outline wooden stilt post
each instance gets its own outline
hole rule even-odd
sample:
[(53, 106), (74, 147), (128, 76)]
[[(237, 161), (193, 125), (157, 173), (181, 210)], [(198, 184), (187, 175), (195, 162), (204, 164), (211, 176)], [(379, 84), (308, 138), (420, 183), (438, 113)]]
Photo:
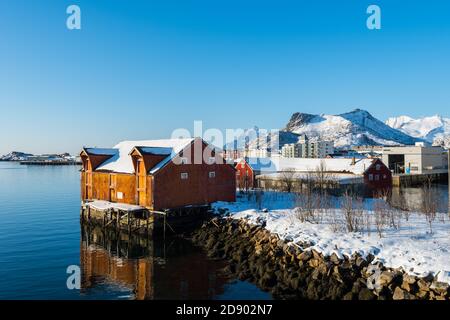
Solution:
[(128, 230), (130, 234), (131, 232), (131, 225), (130, 212), (128, 212), (127, 216)]
[(163, 217), (164, 224), (163, 231), (163, 238), (165, 242), (166, 228), (166, 218), (167, 212), (165, 212), (164, 217), (163, 215), (164, 219)]

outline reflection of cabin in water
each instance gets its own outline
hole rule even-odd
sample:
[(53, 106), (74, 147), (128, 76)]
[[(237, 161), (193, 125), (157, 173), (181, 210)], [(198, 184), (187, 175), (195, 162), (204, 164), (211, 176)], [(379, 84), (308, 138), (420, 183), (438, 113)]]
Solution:
[(99, 227), (93, 228), (83, 226), (82, 230), (80, 251), (81, 283), (81, 292), (88, 295), (90, 289), (106, 284), (117, 288), (121, 295), (125, 295), (127, 290), (132, 294), (130, 297), (138, 300), (149, 299), (211, 299), (222, 293), (227, 280), (219, 271), (226, 265), (222, 262), (207, 259), (199, 248), (195, 248), (185, 239), (172, 239), (171, 245), (166, 247), (162, 241), (152, 240), (112, 230), (106, 231)]
[(145, 141), (126, 141), (120, 143), (112, 149), (92, 148), (84, 148), (81, 153), (83, 165), (81, 176), (81, 193), (83, 201), (97, 200), (134, 205), (153, 210), (161, 210), (188, 206), (203, 205), (218, 201), (235, 201), (235, 172), (233, 168), (224, 162), (221, 156), (215, 153), (214, 149), (201, 139), (195, 139), (176, 139)]

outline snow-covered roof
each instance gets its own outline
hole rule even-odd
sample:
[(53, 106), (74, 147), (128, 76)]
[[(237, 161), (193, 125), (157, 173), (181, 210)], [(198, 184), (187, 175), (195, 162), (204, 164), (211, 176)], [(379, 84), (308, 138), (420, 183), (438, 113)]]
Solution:
[(375, 160), (366, 158), (362, 159), (341, 158), (335, 159), (337, 158), (291, 158), (277, 157), (275, 158), (248, 158), (247, 161), (250, 166), (256, 171), (263, 173), (270, 173), (286, 171), (292, 169), (298, 172), (304, 172), (315, 171), (321, 164), (323, 161), (327, 172), (335, 172), (350, 173), (358, 175), (362, 174), (372, 165)]
[[(362, 175), (356, 175), (352, 173), (339, 173), (335, 174), (331, 174), (324, 179), (331, 182), (335, 182), (341, 185), (344, 185), (364, 183), (364, 179)], [(283, 172), (277, 172), (275, 173), (267, 173), (261, 174), (256, 176), (257, 179), (280, 180), (284, 178)], [(319, 178), (315, 175), (310, 175), (306, 172), (297, 172), (292, 175), (292, 180), (298, 180), (311, 179), (314, 181)]]
[(141, 152), (145, 154), (162, 155), (170, 155), (172, 151), (172, 148), (168, 147), (137, 147)]
[(111, 155), (111, 156), (116, 154), (120, 151), (118, 149), (110, 148), (84, 148), (84, 150), (87, 154), (96, 155)]
[(150, 170), (151, 175), (161, 168), (170, 161), (186, 147), (194, 141), (194, 138), (187, 138), (183, 139), (167, 139), (155, 140), (133, 141), (122, 141), (113, 148), (119, 151), (109, 159), (99, 166), (96, 170), (102, 170), (123, 173), (134, 173), (134, 168), (131, 156), (128, 154), (136, 147), (144, 148), (148, 151), (160, 152), (159, 154), (168, 154), (166, 153), (160, 153), (170, 151), (167, 157)]

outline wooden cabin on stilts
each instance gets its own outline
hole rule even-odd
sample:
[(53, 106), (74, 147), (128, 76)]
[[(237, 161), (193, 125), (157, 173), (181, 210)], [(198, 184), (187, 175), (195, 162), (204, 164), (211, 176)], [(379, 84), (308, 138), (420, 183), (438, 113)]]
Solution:
[(100, 224), (104, 227), (111, 227), (133, 233), (153, 234), (158, 230), (178, 233), (191, 223), (195, 223), (206, 214), (212, 201), (235, 201), (236, 180), (234, 167), (226, 163), (214, 148), (198, 137), (192, 139), (175, 139), (140, 141), (124, 141), (112, 148), (83, 148), (80, 154), (83, 165), (81, 173), (81, 195), (82, 199), (81, 220), (85, 222)]

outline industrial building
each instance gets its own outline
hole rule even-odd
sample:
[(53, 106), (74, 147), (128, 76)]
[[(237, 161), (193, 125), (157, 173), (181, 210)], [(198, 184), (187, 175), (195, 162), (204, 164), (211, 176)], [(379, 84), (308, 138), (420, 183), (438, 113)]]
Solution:
[(382, 153), (382, 162), (395, 174), (433, 174), (448, 173), (448, 153), (444, 148), (437, 146), (431, 146), (421, 143), (417, 143), (413, 146), (384, 147)]

